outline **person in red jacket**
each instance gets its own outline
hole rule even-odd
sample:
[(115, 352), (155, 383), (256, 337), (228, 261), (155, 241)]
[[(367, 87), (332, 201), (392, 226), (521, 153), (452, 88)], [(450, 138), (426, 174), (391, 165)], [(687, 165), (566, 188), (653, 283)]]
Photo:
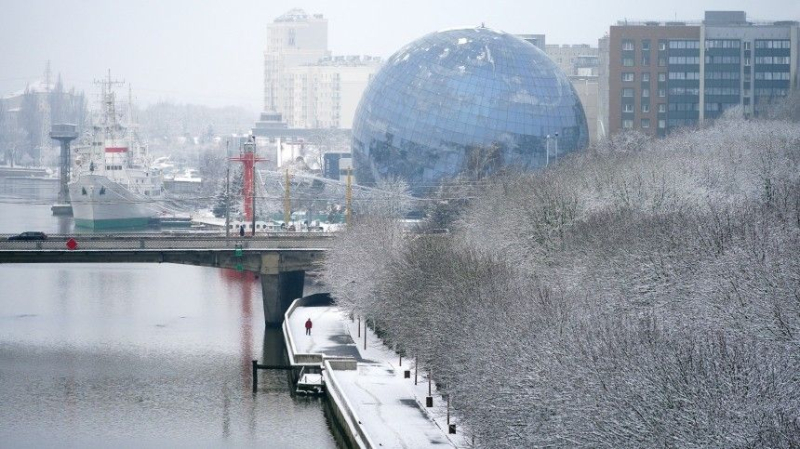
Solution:
[(311, 320), (309, 317), (305, 323), (306, 335), (311, 335), (311, 330), (313, 325)]

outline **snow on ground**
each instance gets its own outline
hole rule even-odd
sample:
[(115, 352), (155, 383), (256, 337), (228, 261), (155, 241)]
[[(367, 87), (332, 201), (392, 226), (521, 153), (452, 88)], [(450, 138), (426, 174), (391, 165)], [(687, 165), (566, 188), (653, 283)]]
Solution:
[[(310, 307), (299, 307), (289, 316), (289, 326), (297, 353), (321, 353), (330, 356), (351, 356), (363, 362), (345, 325), (346, 316), (336, 308), (328, 306), (312, 306)], [(310, 318), (313, 325), (311, 335), (305, 335), (305, 321)]]
[[(437, 392), (433, 383), (434, 408), (425, 408), (425, 399), (428, 391), (427, 374), (420, 369), (418, 376), (418, 384), (414, 386), (414, 369), (413, 360), (403, 359), (401, 368), (399, 357), (368, 329), (366, 336), (368, 349), (364, 349), (364, 328), (361, 322), (361, 337), (358, 331), (358, 320), (351, 320), (336, 308), (330, 306), (298, 307), (289, 318), (289, 328), (298, 353), (324, 353), (328, 355), (351, 355), (359, 361), (357, 371), (336, 370), (332, 373), (348, 401), (353, 407), (365, 431), (376, 445), (386, 448), (467, 447), (462, 428), (456, 435), (448, 435), (446, 420), (446, 402)], [(305, 335), (304, 323), (310, 317), (313, 324), (311, 337)], [(410, 370), (410, 378), (404, 378), (404, 370)]]

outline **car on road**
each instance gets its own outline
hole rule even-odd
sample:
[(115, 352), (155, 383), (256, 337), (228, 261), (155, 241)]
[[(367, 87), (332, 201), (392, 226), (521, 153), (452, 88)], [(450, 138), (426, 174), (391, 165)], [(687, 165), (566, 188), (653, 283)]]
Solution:
[(8, 237), (8, 241), (37, 241), (46, 240), (47, 236), (44, 232), (36, 231), (27, 231), (20, 234)]

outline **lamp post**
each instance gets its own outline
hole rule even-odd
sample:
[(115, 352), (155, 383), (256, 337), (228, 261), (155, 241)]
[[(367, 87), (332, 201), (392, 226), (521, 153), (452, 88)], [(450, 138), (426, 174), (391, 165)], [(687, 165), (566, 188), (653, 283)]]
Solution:
[(230, 141), (229, 137), (226, 141), (226, 178), (225, 201), (225, 218), (226, 238), (230, 238), (230, 160), (229, 145)]
[(546, 167), (550, 166), (549, 165), (549, 142), (551, 137), (548, 133), (548, 135), (546, 135)]

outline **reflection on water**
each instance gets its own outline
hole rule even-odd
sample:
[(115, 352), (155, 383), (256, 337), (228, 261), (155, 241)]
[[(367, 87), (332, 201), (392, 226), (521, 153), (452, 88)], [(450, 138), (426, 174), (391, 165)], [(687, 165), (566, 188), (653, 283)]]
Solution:
[[(186, 446), (199, 447), (240, 446), (336, 448), (320, 400), (291, 396), (286, 371), (259, 372), (259, 393), (251, 393), (251, 358), (273, 362), (285, 356), (280, 331), (264, 331), (260, 284), (252, 275), (207, 268), (164, 264), (36, 264), (3, 265), (0, 272), (0, 447), (85, 446)], [(0, 234), (36, 228), (51, 233), (56, 219), (49, 215), (49, 206), (0, 205)], [(24, 216), (9, 217), (10, 211)]]

